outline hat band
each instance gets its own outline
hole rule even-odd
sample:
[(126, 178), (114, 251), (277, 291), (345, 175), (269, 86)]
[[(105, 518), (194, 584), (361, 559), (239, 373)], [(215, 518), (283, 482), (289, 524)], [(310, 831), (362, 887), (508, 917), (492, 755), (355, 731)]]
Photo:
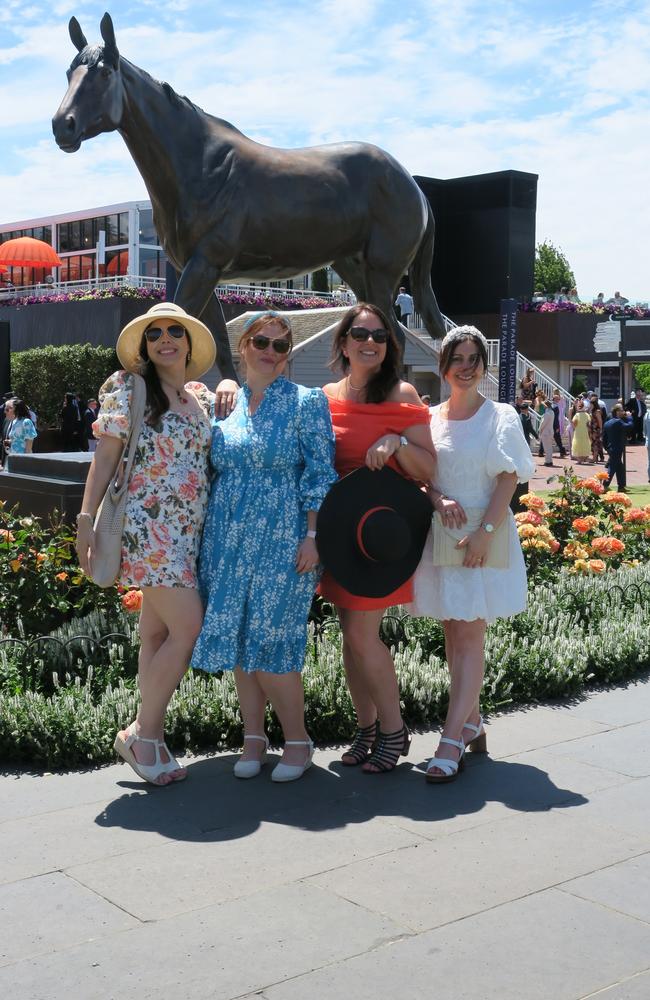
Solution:
[(358, 524), (356, 534), (358, 547), (362, 554), (369, 560), (373, 562), (378, 562), (378, 560), (371, 556), (367, 551), (363, 542), (362, 534), (365, 524), (370, 516), (378, 512), (383, 511), (395, 512), (394, 508), (386, 506), (377, 506), (370, 509), (364, 513)]

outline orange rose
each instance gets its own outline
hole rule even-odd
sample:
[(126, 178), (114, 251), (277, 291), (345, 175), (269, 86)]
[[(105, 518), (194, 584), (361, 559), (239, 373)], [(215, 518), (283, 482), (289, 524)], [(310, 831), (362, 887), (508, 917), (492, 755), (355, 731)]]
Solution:
[(579, 489), (587, 490), (597, 495), (600, 495), (604, 493), (604, 488), (601, 482), (595, 478), (588, 478), (577, 482), (576, 488)]
[(602, 573), (606, 571), (606, 565), (604, 561), (600, 559), (590, 559), (589, 562), (589, 568), (592, 572), (597, 573)]
[(141, 590), (129, 590), (123, 596), (121, 600), (122, 607), (128, 612), (138, 612), (141, 610), (143, 598), (143, 594)]
[(21, 554), (15, 559), (10, 561), (10, 567), (14, 573), (18, 572), (21, 566), (22, 560), (23, 558)]
[(68, 578), (68, 573), (63, 571), (55, 575), (55, 579), (56, 579), (62, 582), (66, 581)]
[(523, 506), (540, 511), (545, 508), (545, 501), (540, 497), (533, 493), (525, 493), (519, 499), (519, 503)]
[(595, 529), (599, 523), (598, 518), (592, 515), (588, 515), (584, 517), (579, 517), (573, 520), (572, 525), (573, 528), (580, 533), (583, 534)]
[(623, 519), (625, 523), (643, 523), (645, 522), (650, 518), (644, 509), (631, 507), (631, 508), (624, 512)]
[(602, 502), (605, 503), (615, 505), (620, 505), (626, 507), (632, 507), (632, 502), (629, 497), (621, 493), (607, 493), (602, 498)]
[(15, 539), (14, 535), (7, 529), (0, 529), (0, 540), (4, 541), (8, 543), (14, 541)]
[(593, 478), (598, 480), (604, 482), (609, 480), (609, 476), (607, 472), (603, 471), (600, 471), (594, 474)]
[(554, 554), (560, 550), (560, 544), (558, 540), (554, 538), (552, 538), (549, 543), (552, 553)]
[(606, 557), (617, 555), (625, 551), (625, 544), (619, 539), (608, 536), (593, 538), (591, 545), (592, 551), (596, 554)]
[(519, 512), (514, 515), (515, 521), (518, 525), (524, 524), (535, 525), (537, 526), (543, 524), (543, 519), (540, 514), (536, 513), (535, 511), (529, 510), (531, 511)]
[(563, 555), (567, 558), (570, 559), (585, 560), (589, 555), (589, 548), (581, 543), (574, 541), (570, 541), (566, 545), (563, 551)]
[(525, 539), (529, 539), (535, 537), (538, 533), (538, 527), (530, 524), (523, 524), (518, 526), (518, 533), (520, 538)]

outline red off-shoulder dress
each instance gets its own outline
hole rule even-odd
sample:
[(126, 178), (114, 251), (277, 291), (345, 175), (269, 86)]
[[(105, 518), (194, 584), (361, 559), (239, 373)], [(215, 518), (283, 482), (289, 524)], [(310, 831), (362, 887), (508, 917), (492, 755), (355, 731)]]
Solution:
[[(403, 434), (411, 427), (430, 424), (429, 407), (405, 403), (392, 402), (374, 403), (358, 403), (327, 396), (336, 438), (335, 467), (340, 478), (364, 465), (367, 449), (385, 434)], [(321, 578), (319, 592), (324, 599), (340, 607), (356, 610), (379, 610), (398, 604), (410, 603), (413, 599), (412, 578), (391, 594), (380, 598), (369, 598), (353, 595), (333, 579), (326, 570)], [(401, 475), (406, 475), (395, 457), (391, 457), (387, 464)]]

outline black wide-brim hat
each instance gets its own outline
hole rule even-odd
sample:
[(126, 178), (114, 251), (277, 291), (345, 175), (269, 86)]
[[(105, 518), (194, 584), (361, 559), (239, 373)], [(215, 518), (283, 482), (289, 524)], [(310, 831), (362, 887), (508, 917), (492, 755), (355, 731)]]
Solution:
[(414, 573), (420, 560), (432, 519), (432, 505), (416, 484), (387, 467), (375, 472), (364, 466), (344, 477), (332, 486), (319, 511), (317, 522), (317, 546), (321, 562), (337, 583), (354, 595), (372, 598), (385, 597), (403, 585)]

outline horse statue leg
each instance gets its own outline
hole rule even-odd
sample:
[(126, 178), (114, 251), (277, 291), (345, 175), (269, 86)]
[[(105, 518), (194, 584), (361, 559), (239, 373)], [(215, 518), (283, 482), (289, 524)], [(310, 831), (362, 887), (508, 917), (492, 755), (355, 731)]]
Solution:
[(193, 255), (183, 268), (173, 300), (190, 314), (203, 320), (212, 332), (217, 346), (217, 364), (223, 377), (239, 382), (233, 361), (223, 312), (215, 294), (215, 290), (221, 271), (199, 253)]

